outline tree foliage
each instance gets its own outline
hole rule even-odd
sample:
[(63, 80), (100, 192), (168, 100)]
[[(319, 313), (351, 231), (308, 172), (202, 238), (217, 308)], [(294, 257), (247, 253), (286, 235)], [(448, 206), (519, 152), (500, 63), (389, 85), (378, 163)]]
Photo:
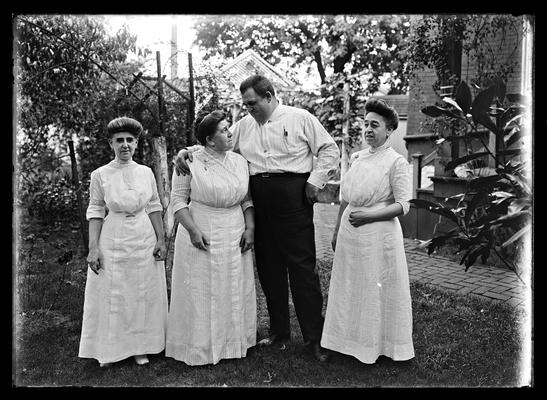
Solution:
[[(388, 83), (392, 93), (405, 93), (408, 85), (404, 72), (406, 61), (405, 45), (409, 30), (409, 18), (402, 15), (371, 16), (361, 15), (257, 16), (212, 16), (203, 16), (195, 25), (197, 32), (196, 43), (206, 50), (205, 59), (218, 55), (228, 59), (233, 58), (247, 49), (253, 49), (273, 65), (281, 66), (288, 74), (293, 74), (292, 70), (302, 64), (307, 64), (310, 72), (314, 63), (322, 83), (326, 83), (328, 75), (344, 72), (348, 74), (365, 71), (370, 74), (368, 82), (370, 92), (376, 91), (384, 74), (389, 73)], [(282, 60), (289, 61), (288, 68), (280, 64)]]
[[(519, 46), (519, 41), (515, 41), (513, 47), (506, 51), (509, 41), (509, 37), (522, 30), (522, 22), (520, 17), (506, 14), (447, 14), (437, 15), (433, 14), (421, 16), (413, 21), (407, 49), (412, 56), (409, 60), (409, 74), (414, 75), (416, 71), (425, 67), (432, 68), (436, 71), (438, 80), (434, 83), (434, 88), (438, 90), (440, 85), (458, 85), (460, 81), (462, 72), (472, 65), (476, 68), (476, 76), (469, 82), (472, 86), (485, 87), (489, 86), (492, 80), (499, 77), (504, 81), (514, 71), (517, 62), (513, 57)], [(467, 55), (467, 65), (460, 65), (462, 55)]]
[[(135, 159), (150, 165), (150, 151), (149, 136), (158, 130), (157, 96), (152, 88), (133, 80), (144, 63), (138, 56), (128, 59), (129, 54), (146, 53), (146, 49), (136, 49), (136, 36), (131, 34), (126, 26), (113, 33), (107, 32), (104, 18), (97, 16), (43, 15), (39, 16), (17, 16), (14, 20), (14, 67), (17, 120), (16, 130), (17, 170), (17, 200), (31, 210), (57, 210), (57, 216), (63, 215), (70, 218), (78, 213), (71, 203), (72, 212), (65, 212), (68, 208), (67, 198), (76, 195), (70, 191), (71, 175), (68, 165), (68, 140), (73, 139), (77, 146), (82, 192), (86, 190), (90, 171), (111, 160), (112, 153), (105, 136), (106, 125), (112, 118), (122, 115), (130, 116), (142, 121), (145, 131)], [(173, 112), (165, 125), (170, 129), (181, 129), (177, 124), (177, 117), (184, 108), (172, 102), (167, 94), (166, 108)], [(50, 207), (43, 207), (51, 194)], [(60, 199), (56, 204), (54, 198)]]
[[(54, 129), (54, 134), (62, 139), (85, 132), (95, 132), (104, 119), (105, 113), (115, 111), (110, 107), (104, 107), (115, 103), (117, 92), (123, 85), (123, 80), (116, 82), (106, 79), (105, 72), (101, 67), (106, 67), (115, 76), (119, 76), (118, 68), (125, 63), (129, 51), (134, 51), (136, 38), (125, 28), (112, 37), (108, 35), (98, 17), (82, 16), (78, 17), (59, 15), (55, 16), (24, 16), (15, 18), (16, 29), (17, 73), (16, 79), (20, 102), (20, 128), (36, 138)], [(138, 65), (133, 65), (133, 70), (137, 71)]]

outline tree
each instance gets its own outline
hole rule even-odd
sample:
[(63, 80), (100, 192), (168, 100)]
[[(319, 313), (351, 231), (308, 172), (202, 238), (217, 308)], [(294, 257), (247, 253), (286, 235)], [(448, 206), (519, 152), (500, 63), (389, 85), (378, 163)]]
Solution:
[[(21, 115), (20, 122), (22, 129), (32, 134), (38, 134), (55, 127), (54, 135), (65, 138), (83, 131), (93, 132), (96, 128), (105, 107), (97, 107), (108, 98), (115, 104), (117, 91), (125, 86), (123, 80), (112, 80), (109, 85), (104, 85), (105, 74), (110, 74), (113, 79), (120, 75), (118, 69), (126, 60), (128, 52), (135, 50), (136, 37), (131, 35), (125, 27), (114, 36), (107, 35), (99, 17), (84, 17), (60, 16), (25, 16), (16, 18), (17, 84), (21, 101), (20, 108)], [(139, 64), (133, 64), (132, 69), (136, 71)]]
[(376, 91), (384, 74), (389, 74), (390, 93), (406, 93), (408, 85), (405, 75), (405, 42), (409, 32), (409, 17), (401, 15), (375, 15), (371, 16), (359, 15), (333, 15), (317, 16), (202, 16), (194, 26), (197, 32), (196, 43), (206, 51), (204, 59), (219, 55), (226, 58), (233, 58), (251, 47), (273, 65), (277, 65), (283, 60), (288, 60), (289, 64), (285, 69), (288, 74), (294, 74), (293, 69), (304, 63), (309, 65), (308, 72), (315, 65), (322, 84), (326, 84), (330, 69), (335, 74), (345, 72), (349, 74), (364, 70), (370, 74), (369, 83), (371, 93)]
[[(126, 79), (139, 69), (139, 62), (127, 63), (127, 54), (135, 49), (136, 38), (125, 27), (113, 35), (108, 35), (99, 17), (47, 16), (17, 16), (14, 21), (14, 46), (16, 106), (17, 115), (16, 136), (18, 192), (19, 200), (28, 204), (42, 194), (46, 199), (52, 185), (57, 185), (54, 171), (62, 166), (62, 157), (67, 155), (67, 141), (73, 138), (78, 139), (82, 171), (85, 175), (111, 158), (111, 152), (103, 134), (106, 123), (120, 111), (118, 99), (126, 96)], [(60, 214), (71, 215), (59, 209)], [(70, 203), (67, 208), (76, 209)], [(41, 207), (46, 212), (52, 211)]]
[[(450, 85), (457, 87), (461, 79), (462, 73), (472, 65), (476, 68), (476, 76), (469, 82), (472, 86), (487, 87), (496, 78), (506, 79), (515, 69), (517, 62), (514, 58), (514, 54), (518, 49), (520, 42), (514, 41), (513, 46), (507, 49), (510, 35), (522, 31), (522, 18), (516, 16), (500, 14), (457, 15), (445, 14), (441, 15), (426, 15), (415, 19), (412, 24), (412, 31), (408, 38), (409, 42), (407, 52), (413, 56), (409, 58), (409, 75), (415, 76), (416, 72), (424, 68), (434, 68), (438, 78), (433, 87), (438, 91), (441, 85)], [(462, 55), (466, 56), (467, 63), (462, 66)]]

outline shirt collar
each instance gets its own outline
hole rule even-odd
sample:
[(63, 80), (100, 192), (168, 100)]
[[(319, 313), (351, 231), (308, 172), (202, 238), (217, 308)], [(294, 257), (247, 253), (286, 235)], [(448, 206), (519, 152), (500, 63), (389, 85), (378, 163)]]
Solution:
[(380, 146), (376, 148), (369, 147), (369, 153), (376, 153), (386, 149), (391, 146), (389, 144), (386, 139), (386, 142)]
[(266, 122), (266, 123), (273, 122), (281, 116), (284, 112), (284, 105), (283, 105), (279, 103), (273, 111), (272, 113)]

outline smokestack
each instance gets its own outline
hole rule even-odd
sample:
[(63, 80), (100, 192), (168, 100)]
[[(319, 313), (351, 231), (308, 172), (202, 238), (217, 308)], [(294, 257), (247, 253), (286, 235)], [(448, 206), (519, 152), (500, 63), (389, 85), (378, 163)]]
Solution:
[(171, 64), (171, 80), (174, 81), (177, 77), (178, 66), (177, 55), (178, 51), (177, 36), (177, 25), (175, 17), (173, 17), (171, 33), (171, 58), (170, 56)]

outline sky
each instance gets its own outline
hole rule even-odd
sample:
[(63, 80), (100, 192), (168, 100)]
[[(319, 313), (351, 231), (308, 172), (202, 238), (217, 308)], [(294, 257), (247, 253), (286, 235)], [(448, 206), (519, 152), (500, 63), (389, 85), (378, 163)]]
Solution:
[(123, 23), (127, 25), (132, 33), (137, 35), (137, 47), (146, 47), (152, 51), (151, 61), (146, 66), (152, 74), (156, 74), (157, 68), (155, 58), (156, 51), (160, 51), (160, 60), (164, 71), (170, 79), (170, 68), (167, 64), (171, 53), (171, 30), (174, 22), (177, 26), (177, 44), (179, 53), (178, 56), (178, 76), (185, 75), (187, 71), (187, 52), (191, 51), (193, 63), (198, 62), (201, 54), (197, 47), (191, 44), (195, 38), (195, 32), (191, 27), (194, 17), (191, 15), (161, 15), (157, 14), (145, 15), (141, 14), (137, 15), (126, 14), (128, 15), (105, 15), (108, 24), (114, 31), (122, 27)]

